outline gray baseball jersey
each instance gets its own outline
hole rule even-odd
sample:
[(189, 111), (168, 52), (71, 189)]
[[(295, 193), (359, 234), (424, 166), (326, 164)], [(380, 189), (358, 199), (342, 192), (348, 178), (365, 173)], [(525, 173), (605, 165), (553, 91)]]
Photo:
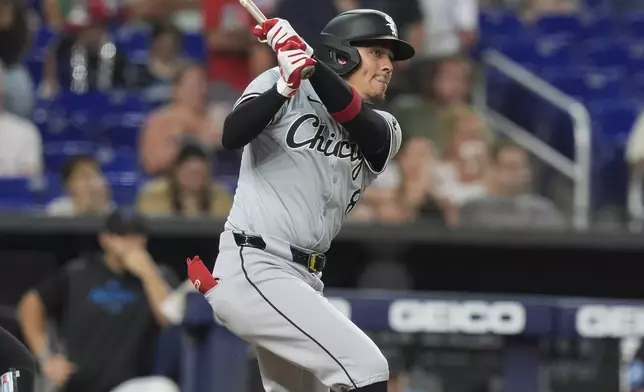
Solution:
[[(348, 132), (330, 116), (309, 81), (304, 81), (297, 93), (283, 106), (263, 132), (244, 148), (238, 184), (233, 206), (225, 226), (225, 230), (244, 231), (280, 239), (296, 246), (319, 252), (326, 252), (347, 216), (359, 200), (365, 188), (383, 171), (375, 171), (364, 158), (356, 144), (350, 141)], [(273, 87), (280, 76), (278, 67), (265, 72), (252, 81), (235, 105), (260, 94)], [(393, 158), (400, 148), (401, 130), (395, 118), (387, 112), (376, 110), (388, 123), (392, 135), (387, 162)]]

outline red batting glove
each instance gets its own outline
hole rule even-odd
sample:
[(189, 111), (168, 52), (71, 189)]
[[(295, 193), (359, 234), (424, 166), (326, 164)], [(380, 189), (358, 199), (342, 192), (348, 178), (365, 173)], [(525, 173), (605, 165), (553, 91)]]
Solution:
[(212, 275), (200, 259), (199, 256), (196, 256), (192, 259), (188, 258), (187, 263), (188, 277), (192, 282), (194, 286), (200, 293), (205, 294), (211, 289), (215, 287), (219, 283)]

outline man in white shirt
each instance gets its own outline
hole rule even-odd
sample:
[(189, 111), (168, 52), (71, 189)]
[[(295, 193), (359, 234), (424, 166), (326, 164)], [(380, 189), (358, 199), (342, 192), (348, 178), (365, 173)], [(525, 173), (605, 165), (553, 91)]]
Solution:
[[(0, 94), (0, 177), (8, 178), (29, 177), (37, 175), (41, 173), (43, 169), (43, 149), (41, 136), (36, 126), (30, 121), (4, 110), (2, 97)], [(0, 92), (2, 89), (3, 84), (4, 68), (0, 63)]]
[(425, 16), (424, 21), (425, 38), (422, 53), (424, 57), (436, 58), (454, 55), (470, 48), (475, 44), (478, 28), (478, 0), (420, 0), (422, 12)]

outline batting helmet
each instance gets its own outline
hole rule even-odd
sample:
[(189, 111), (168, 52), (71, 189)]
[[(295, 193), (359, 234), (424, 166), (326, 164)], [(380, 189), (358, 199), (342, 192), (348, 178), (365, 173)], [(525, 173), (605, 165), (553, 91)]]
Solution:
[(357, 9), (342, 13), (331, 20), (322, 31), (315, 53), (317, 58), (329, 66), (341, 76), (345, 76), (355, 69), (360, 63), (361, 59), (357, 48), (366, 42), (381, 41), (387, 42), (393, 53), (393, 61), (400, 61), (410, 59), (416, 53), (410, 44), (398, 38), (398, 29), (392, 18), (387, 13), (369, 9)]

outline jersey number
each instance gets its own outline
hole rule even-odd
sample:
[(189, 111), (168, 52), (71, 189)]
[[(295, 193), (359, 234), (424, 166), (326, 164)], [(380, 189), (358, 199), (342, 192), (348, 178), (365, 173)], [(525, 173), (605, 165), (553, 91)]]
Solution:
[(345, 210), (345, 215), (349, 214), (354, 208), (359, 201), (361, 197), (361, 194), (362, 190), (358, 188), (351, 196), (350, 201), (347, 206)]

